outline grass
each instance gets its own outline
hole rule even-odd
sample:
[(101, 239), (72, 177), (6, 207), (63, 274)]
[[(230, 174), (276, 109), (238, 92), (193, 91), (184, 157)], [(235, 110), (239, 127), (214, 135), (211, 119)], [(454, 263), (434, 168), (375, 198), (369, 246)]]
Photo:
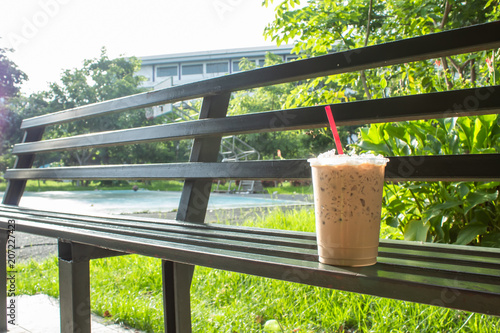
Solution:
[[(109, 186), (105, 186), (101, 185), (100, 181), (92, 182), (87, 186), (78, 186), (71, 182), (67, 182), (48, 180), (44, 181), (32, 180), (28, 180), (26, 187), (26, 191), (32, 192), (49, 191), (85, 191), (98, 189), (99, 190), (118, 190), (131, 189), (135, 185), (142, 189), (145, 189), (153, 191), (181, 191), (183, 187), (183, 181), (160, 180), (148, 182), (129, 182), (115, 183), (115, 185)], [(264, 188), (270, 194), (312, 194), (312, 186), (294, 186), (289, 182), (284, 182), (275, 187)], [(0, 191), (5, 191), (8, 182), (0, 178)], [(219, 190), (224, 191), (228, 189), (228, 183), (219, 185)], [(215, 189), (217, 184), (213, 184), (212, 189)]]
[[(107, 186), (102, 185), (100, 181), (93, 181), (88, 184), (88, 186), (78, 186), (72, 182), (68, 182), (49, 180), (44, 181), (32, 180), (27, 180), (26, 191), (32, 192), (49, 191), (86, 191), (98, 189), (99, 190), (118, 190), (131, 189), (135, 185), (142, 189), (152, 190), (177, 191), (182, 190), (183, 182), (179, 181), (175, 181), (161, 180), (147, 183), (141, 182), (120, 182), (122, 183), (115, 182), (113, 185)], [(0, 191), (5, 191), (7, 184), (6, 182), (0, 182)]]
[[(491, 333), (500, 331), (500, 318), (437, 307), (303, 285), (196, 266), (192, 287), (192, 310), (193, 332), (262, 332), (266, 321), (276, 319), (284, 332), (477, 332)], [(91, 280), (92, 310), (101, 316), (107, 311), (111, 316), (111, 320), (124, 323), (147, 332), (163, 332), (161, 268), (161, 260), (130, 255), (121, 257), (100, 259), (91, 261)], [(58, 275), (57, 260), (53, 258), (41, 263), (31, 262), (17, 265), (19, 293), (29, 294), (44, 293), (58, 298)], [(314, 219), (312, 209), (302, 209), (283, 213), (277, 210), (264, 217), (257, 215), (247, 220), (245, 225), (311, 231)], [(398, 235), (398, 231), (386, 226), (383, 231), (383, 237)]]
[(270, 194), (275, 194), (273, 193), (282, 194), (313, 194), (313, 190), (312, 185), (305, 185), (293, 186), (293, 184), (289, 182), (284, 182), (277, 185), (279, 186), (273, 187), (268, 187), (264, 189)]

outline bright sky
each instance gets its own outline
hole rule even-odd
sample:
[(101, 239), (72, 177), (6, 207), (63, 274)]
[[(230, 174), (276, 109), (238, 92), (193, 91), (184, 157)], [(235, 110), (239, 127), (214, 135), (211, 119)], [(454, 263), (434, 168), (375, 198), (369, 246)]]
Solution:
[(265, 26), (274, 19), (274, 7), (264, 8), (261, 0), (67, 0), (0, 0), (0, 48), (13, 48), (16, 52), (7, 54), (30, 78), (23, 86), (22, 91), (28, 93), (47, 89), (47, 82), (57, 81), (63, 70), (81, 66), (84, 59), (99, 57), (101, 47), (106, 46), (109, 57), (128, 56), (142, 56), (257, 46), (273, 45), (272, 41), (263, 39), (263, 31)]

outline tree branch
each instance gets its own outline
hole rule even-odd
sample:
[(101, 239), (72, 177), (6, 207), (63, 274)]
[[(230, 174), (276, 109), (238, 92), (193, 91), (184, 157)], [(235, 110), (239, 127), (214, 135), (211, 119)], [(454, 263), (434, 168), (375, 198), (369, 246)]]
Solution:
[(444, 75), (445, 82), (448, 89), (449, 89), (453, 88), (453, 84), (449, 81), (448, 76), (447, 76), (450, 71), (449, 70), (448, 62), (447, 61), (446, 57), (442, 57), (441, 59), (443, 67)]
[(471, 63), (470, 72), (470, 79), (472, 84), (475, 85), (476, 78), (475, 63), (475, 59), (470, 59), (470, 65)]
[(459, 73), (461, 76), (463, 69), (463, 67), (462, 67), (458, 64), (450, 57), (448, 57), (448, 58), (453, 66)]
[[(447, 74), (449, 73), (449, 69), (448, 64), (446, 57), (441, 57), (444, 73), (444, 77), (447, 88), (450, 89), (454, 86), (453, 85), (449, 80)], [(444, 11), (442, 20), (439, 27), (441, 29), (443, 29), (451, 11), (452, 7), (448, 0), (446, 0), (445, 5), (445, 11)]]
[[(370, 0), (369, 6), (367, 23), (366, 30), (364, 45), (366, 47), (368, 43), (370, 32), (371, 19), (373, 4), (373, 0)], [(370, 93), (366, 78), (366, 76), (364, 70), (362, 70), (360, 74), (360, 76), (365, 92), (367, 99), (372, 99), (371, 93)]]
[(360, 74), (361, 79), (365, 92), (367, 99), (372, 99), (371, 93), (370, 93), (366, 78), (364, 70), (362, 70)]
[(451, 13), (452, 6), (449, 2), (448, 0), (447, 0), (445, 4), (445, 9), (442, 20), (439, 27), (441, 29), (443, 29), (446, 22), (448, 18), (450, 11)]
[(370, 0), (369, 7), (368, 16), (367, 21), (368, 19), (366, 30), (364, 45), (366, 47), (368, 43), (370, 32), (371, 18), (372, 14), (373, 0)]

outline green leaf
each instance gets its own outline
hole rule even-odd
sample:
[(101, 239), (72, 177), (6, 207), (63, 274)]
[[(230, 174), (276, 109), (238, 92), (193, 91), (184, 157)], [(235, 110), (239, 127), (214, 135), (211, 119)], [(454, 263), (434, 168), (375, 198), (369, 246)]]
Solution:
[(367, 141), (372, 142), (377, 144), (378, 143), (383, 142), (383, 138), (379, 135), (379, 130), (378, 132), (377, 128), (373, 125), (368, 128), (361, 128), (360, 130), (360, 134), (363, 141)]
[(399, 225), (399, 220), (395, 217), (390, 217), (385, 220), (386, 224), (392, 227), (397, 228)]
[(398, 199), (393, 199), (387, 207), (386, 209), (394, 213), (395, 214), (403, 213), (407, 211), (408, 208), (413, 206), (412, 204), (406, 203)]
[(471, 193), (467, 196), (466, 200), (466, 207), (464, 213), (467, 214), (471, 209), (480, 204), (490, 201), (496, 200), (498, 196), (498, 191), (491, 193), (490, 193), (478, 191)]
[(473, 140), (473, 150), (478, 150), (485, 147), (487, 135), (486, 130), (479, 118), (476, 118), (474, 125), (474, 133), (472, 138)]
[(496, 122), (498, 118), (498, 116), (497, 114), (493, 114), (491, 115), (487, 115), (479, 116), (478, 118), (482, 123), (485, 128), (486, 128), (489, 132)]
[(424, 146), (426, 142), (426, 138), (427, 132), (420, 124), (412, 122), (408, 123), (408, 131), (418, 139), (419, 143), (423, 146)]
[(404, 239), (410, 241), (420, 241), (425, 242), (427, 238), (427, 234), (429, 229), (429, 225), (423, 223), (422, 220), (412, 220), (405, 226), (404, 235)]
[(491, 6), (491, 4), (492, 4), (494, 0), (489, 0), (485, 6), (484, 9), (489, 8), (487, 7)]
[(441, 152), (442, 145), (440, 141), (434, 136), (429, 134), (426, 139), (427, 139), (427, 143), (425, 148), (424, 149), (426, 150), (430, 150), (432, 154), (440, 154)]
[(446, 118), (443, 120), (445, 127), (447, 131), (450, 131), (454, 129), (457, 121), (457, 117), (452, 117), (450, 118)]
[(389, 135), (390, 137), (394, 137), (399, 139), (407, 144), (409, 144), (409, 140), (410, 138), (407, 131), (407, 128), (393, 125), (387, 125), (389, 126), (385, 126), (385, 130)]
[(391, 150), (389, 149), (385, 143), (380, 143), (378, 144), (366, 141), (363, 141), (357, 146), (366, 151), (370, 151), (377, 154), (381, 154), (385, 156), (392, 156), (393, 154)]
[(384, 89), (387, 87), (387, 82), (385, 78), (383, 77), (380, 81), (381, 88)]
[(463, 202), (458, 200), (450, 200), (443, 203), (432, 205), (428, 210), (428, 212), (433, 211), (440, 211), (452, 208), (458, 207), (463, 204)]
[(500, 233), (499, 231), (495, 231), (482, 236), (481, 243), (481, 245), (484, 246), (499, 248), (500, 248)]
[(465, 226), (459, 233), (456, 241), (455, 244), (461, 245), (465, 245), (469, 243), (475, 239), (477, 237), (485, 233), (487, 229), (487, 226), (480, 224), (472, 224)]
[(460, 199), (464, 198), (469, 192), (470, 190), (468, 185), (466, 184), (468, 183), (462, 183), (458, 185), (458, 193), (460, 197)]
[(500, 182), (496, 181), (492, 181), (494, 182), (490, 182), (482, 183), (478, 184), (477, 188), (480, 189), (484, 189), (488, 190), (498, 188), (496, 187), (500, 187)]

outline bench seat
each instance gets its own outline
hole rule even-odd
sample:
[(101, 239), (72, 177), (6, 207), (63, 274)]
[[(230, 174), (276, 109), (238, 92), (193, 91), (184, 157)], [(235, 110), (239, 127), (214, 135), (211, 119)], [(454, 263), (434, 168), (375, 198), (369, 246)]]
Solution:
[(325, 265), (318, 262), (315, 233), (255, 228), (216, 224), (205, 224), (139, 217), (83, 215), (53, 212), (0, 205), (0, 228), (6, 228), (6, 219), (16, 219), (16, 231), (70, 240), (74, 242), (126, 253), (132, 253), (185, 263), (330, 288), (454, 308), (493, 315), (500, 315), (500, 249), (385, 240), (381, 241), (378, 262), (375, 266), (354, 268)]

